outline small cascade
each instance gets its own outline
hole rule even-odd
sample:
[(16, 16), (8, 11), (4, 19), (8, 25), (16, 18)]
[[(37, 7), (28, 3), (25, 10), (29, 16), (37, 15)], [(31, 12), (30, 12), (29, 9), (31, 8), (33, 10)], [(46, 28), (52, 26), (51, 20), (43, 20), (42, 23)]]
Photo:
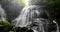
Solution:
[(53, 19), (53, 23), (55, 23), (57, 27), (55, 28), (57, 28), (56, 32), (59, 32), (59, 27), (58, 23), (54, 20)]
[(2, 8), (0, 4), (0, 21), (5, 21), (6, 19), (6, 14), (4, 10)]

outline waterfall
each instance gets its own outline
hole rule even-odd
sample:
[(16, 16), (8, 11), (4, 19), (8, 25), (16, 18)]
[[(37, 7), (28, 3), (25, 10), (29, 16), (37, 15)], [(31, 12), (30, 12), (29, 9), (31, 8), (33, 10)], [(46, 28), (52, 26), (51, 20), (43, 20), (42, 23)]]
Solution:
[[(39, 16), (42, 10), (41, 11), (37, 9), (42, 7), (41, 6), (32, 5), (28, 7), (24, 7), (20, 13), (20, 15), (17, 18), (12, 21), (12, 24), (15, 25), (16, 27), (27, 27), (28, 28), (29, 25), (29, 28), (31, 28), (34, 32), (48, 32), (44, 30), (45, 28), (48, 29), (47, 26), (49, 25), (47, 23), (49, 23), (49, 21), (47, 21), (47, 19), (43, 19), (43, 18), (37, 18), (37, 16)], [(52, 22), (55, 23), (57, 27), (57, 31), (56, 32), (59, 32), (59, 27), (58, 24), (55, 21)], [(34, 25), (32, 24), (33, 22), (36, 21), (37, 24), (34, 24), (38, 26), (33, 26), (31, 27), (31, 25)], [(44, 28), (44, 24), (46, 27)], [(31, 21), (31, 20), (34, 20), (34, 21)], [(35, 14), (37, 14), (37, 16)], [(46, 21), (44, 22), (44, 21)], [(36, 8), (36, 9), (35, 8)], [(35, 10), (34, 10), (35, 9)], [(40, 11), (40, 12), (39, 11)], [(36, 17), (35, 16), (36, 16)], [(35, 20), (34, 19), (35, 19)], [(42, 20), (42, 21), (41, 21)]]
[[(15, 20), (12, 21), (12, 25), (14, 23), (14, 24), (16, 27), (26, 27), (29, 26), (31, 24), (32, 25), (32, 21), (31, 20), (33, 20), (35, 18), (36, 15), (34, 14), (37, 13), (38, 15), (37, 16), (39, 16), (40, 13), (39, 12), (38, 8), (40, 8), (40, 6), (32, 5), (28, 7), (24, 7), (20, 13), (20, 15)], [(42, 23), (42, 21), (38, 22), (39, 20), (37, 20), (37, 23), (40, 23), (38, 25), (39, 26), (39, 31), (44, 32), (44, 28)], [(37, 31), (38, 27), (36, 28), (36, 30), (34, 30), (35, 29), (33, 25), (33, 29), (32, 29), (34, 32), (39, 32)], [(31, 9), (35, 9), (35, 10), (31, 10)], [(31, 28), (30, 26), (29, 28)], [(31, 17), (29, 18), (29, 17)], [(35, 8), (36, 8), (36, 9)], [(39, 25), (40, 25), (40, 26)]]
[[(15, 27), (27, 27), (27, 28), (31, 28), (34, 32), (49, 32), (44, 30), (45, 28), (44, 24), (46, 24), (46, 26), (49, 26), (47, 25), (48, 22), (46, 22), (46, 19), (42, 19), (42, 18), (37, 18), (38, 16), (40, 16), (40, 13), (42, 13), (43, 9), (41, 7), (43, 7), (43, 6), (38, 6), (38, 5), (31, 5), (31, 6), (29, 6), (29, 0), (23, 0), (24, 4), (27, 6), (22, 9), (22, 11), (20, 12), (20, 15), (18, 17), (12, 21), (12, 25), (15, 25)], [(5, 11), (2, 8), (0, 4), (0, 23), (1, 21), (6, 21), (6, 14)], [(56, 32), (59, 32), (59, 26), (58, 23), (55, 21), (52, 22), (56, 24), (56, 28), (58, 28), (56, 29)], [(47, 30), (48, 28), (46, 27), (46, 30)], [(54, 32), (54, 31), (51, 31), (51, 32)], [(19, 0), (18, 1), (20, 3)], [(35, 17), (35, 16), (37, 16)], [(25, 1), (25, 2), (24, 1)], [(41, 11), (40, 10), (41, 10)], [(39, 11), (40, 11), (40, 12)], [(29, 14), (30, 13), (30, 14)], [(48, 15), (49, 16), (49, 15)], [(45, 21), (45, 22), (44, 22)], [(34, 26), (35, 25), (35, 26)]]
[(0, 21), (5, 21), (6, 19), (6, 14), (4, 10), (2, 8), (0, 4)]
[[(29, 17), (28, 19), (27, 14), (31, 11), (29, 10), (28, 10), (31, 6), (27, 7), (24, 7), (20, 13), (20, 14), (16, 19), (11, 22), (13, 22), (17, 21), (16, 26), (22, 27), (26, 27), (29, 23)], [(35, 6), (35, 5), (34, 4), (34, 6)], [(33, 6), (32, 7), (33, 9)]]

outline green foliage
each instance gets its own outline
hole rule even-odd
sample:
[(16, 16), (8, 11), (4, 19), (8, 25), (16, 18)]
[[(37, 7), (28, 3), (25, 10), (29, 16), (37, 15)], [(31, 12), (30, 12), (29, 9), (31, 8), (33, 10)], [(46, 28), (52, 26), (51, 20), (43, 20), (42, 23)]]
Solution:
[(12, 27), (10, 23), (7, 21), (0, 21), (0, 26), (1, 24), (0, 29), (1, 29), (0, 32), (6, 32), (8, 30), (10, 30), (8, 29)]
[(60, 4), (60, 0), (31, 0), (31, 4), (38, 4), (42, 2), (43, 3), (47, 3), (45, 4), (51, 5)]
[(48, 4), (49, 5), (53, 5), (60, 4), (60, 0), (43, 0), (43, 2)]
[(2, 24), (4, 26), (9, 26), (11, 24), (7, 21), (3, 21)]

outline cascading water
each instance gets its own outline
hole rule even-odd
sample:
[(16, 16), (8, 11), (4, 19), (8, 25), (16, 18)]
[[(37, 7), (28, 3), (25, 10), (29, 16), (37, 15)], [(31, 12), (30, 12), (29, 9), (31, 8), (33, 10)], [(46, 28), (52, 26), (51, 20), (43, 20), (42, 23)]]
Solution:
[[(39, 16), (40, 13), (39, 12), (37, 9), (40, 8), (40, 6), (33, 5), (26, 8), (25, 6), (23, 9), (20, 14), (19, 17), (12, 21), (12, 22), (14, 21), (14, 22), (17, 21), (15, 25), (16, 27), (26, 27), (29, 26), (30, 24), (32, 24), (32, 21), (31, 20), (33, 20), (35, 17), (34, 16), (36, 16), (34, 13), (37, 13), (38, 15), (37, 15), (37, 18)], [(42, 21), (38, 22), (36, 21), (37, 23), (40, 23), (38, 25), (39, 26), (39, 30), (42, 32), (43, 31), (44, 32), (44, 27), (43, 27)], [(33, 26), (33, 29), (32, 29), (35, 32), (37, 31), (37, 28)], [(30, 10), (30, 9), (33, 9), (36, 8), (35, 10)], [(30, 17), (30, 20), (29, 17)], [(30, 14), (29, 13), (30, 13)], [(32, 17), (33, 16), (33, 17)], [(39, 21), (39, 20), (38, 21)], [(35, 24), (36, 25), (36, 24)], [(39, 25), (40, 25), (40, 26)], [(35, 28), (36, 28), (36, 29)], [(41, 29), (40, 28), (41, 28)]]
[(0, 27), (8, 25), (7, 26), (11, 25), (10, 24), (7, 20), (6, 18), (6, 14), (4, 10), (1, 6), (0, 4)]
[(6, 14), (4, 10), (2, 8), (0, 4), (0, 21), (5, 21), (6, 19)]
[[(12, 21), (12, 25), (13, 24), (17, 27), (26, 27), (31, 29), (35, 32), (48, 32), (48, 31), (45, 31), (45, 27), (46, 27), (46, 30), (49, 29), (47, 27), (49, 22), (47, 21), (46, 20), (46, 19), (41, 18), (36, 18), (41, 15), (39, 14), (43, 11), (41, 9), (40, 13), (38, 8), (41, 8), (41, 6), (31, 5), (32, 6), (27, 5), (29, 4), (28, 1), (26, 5), (29, 7), (24, 7), (20, 13), (19, 17)], [(5, 11), (1, 8), (1, 4), (0, 7), (0, 21), (6, 21), (6, 15)], [(59, 26), (57, 22), (55, 21), (52, 22), (55, 23), (57, 29), (55, 30), (57, 31), (50, 31), (53, 32), (59, 32)], [(46, 26), (44, 26), (45, 24)], [(33, 8), (34, 8), (34, 9), (33, 10)], [(36, 16), (36, 17), (35, 18), (35, 16)]]
[[(18, 18), (15, 19), (15, 20), (12, 21), (12, 23), (14, 23), (14, 24), (16, 27), (27, 27), (28, 28), (28, 27), (31, 28), (34, 32), (49, 32), (44, 30), (46, 28), (46, 29), (49, 29), (47, 28), (49, 21), (47, 21), (46, 19), (42, 19), (43, 18), (39, 19), (39, 18), (37, 18), (40, 15), (41, 11), (38, 10), (38, 8), (40, 8), (40, 6), (32, 5), (26, 8), (25, 6), (21, 12)], [(59, 32), (59, 27), (58, 24), (56, 22), (52, 22), (56, 24), (57, 27), (57, 31), (56, 32)], [(33, 26), (33, 23), (34, 23), (34, 25), (36, 25), (36, 26)], [(33, 22), (32, 20), (34, 20)], [(55, 32), (54, 30), (53, 32)], [(36, 21), (36, 24), (35, 24)], [(32, 24), (32, 27), (31, 27)], [(36, 9), (34, 10), (34, 9)], [(35, 15), (35, 14), (37, 14)], [(46, 25), (44, 26), (44, 25)], [(46, 27), (44, 28), (44, 27)], [(40, 12), (40, 13), (39, 12)], [(42, 20), (42, 21), (41, 21)], [(15, 21), (16, 21), (16, 22)], [(45, 22), (44, 22), (45, 21)]]
[[(31, 5), (30, 7), (28, 4), (29, 4), (28, 1), (26, 5), (29, 7), (24, 7), (20, 13), (20, 15), (16, 19), (12, 21), (12, 24), (15, 25), (16, 27), (26, 27), (33, 30), (34, 32), (49, 32), (47, 31), (49, 29), (47, 27), (49, 23), (49, 21), (47, 21), (46, 19), (38, 18), (40, 16), (40, 13), (42, 13), (43, 10), (42, 9), (41, 7), (43, 7), (43, 6)], [(56, 32), (59, 32), (59, 27), (57, 23), (53, 21), (53, 23), (55, 23), (57, 27), (57, 31)], [(55, 32), (55, 31), (51, 31), (51, 32)], [(45, 29), (47, 30), (45, 31)], [(33, 25), (33, 24), (35, 24)], [(44, 26), (44, 25), (46, 25)], [(39, 8), (40, 8), (40, 9)], [(35, 25), (35, 26), (34, 26)]]
[(56, 32), (59, 32), (59, 26), (57, 22), (55, 21), (52, 22), (56, 24), (57, 28)]

